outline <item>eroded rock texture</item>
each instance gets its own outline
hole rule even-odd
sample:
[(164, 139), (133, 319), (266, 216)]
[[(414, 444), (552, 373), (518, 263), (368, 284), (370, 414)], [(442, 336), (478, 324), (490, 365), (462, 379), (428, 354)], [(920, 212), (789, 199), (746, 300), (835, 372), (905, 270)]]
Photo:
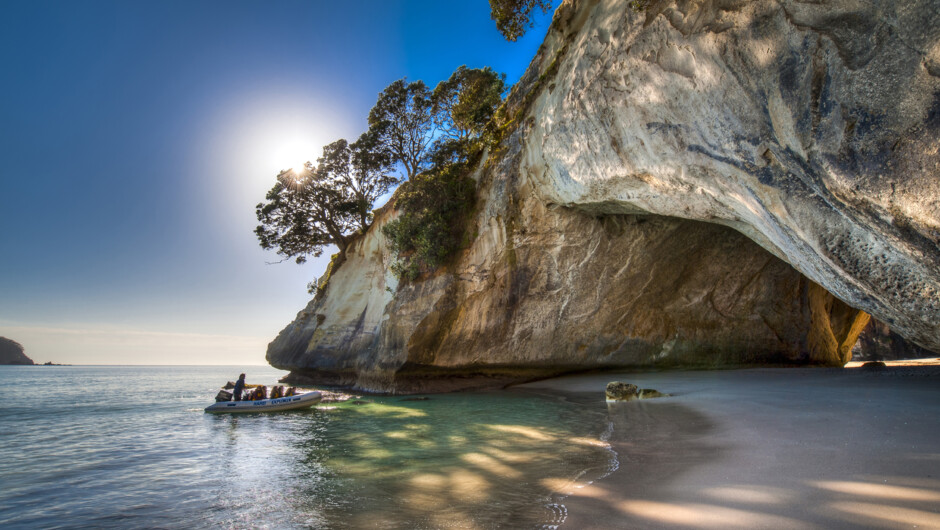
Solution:
[[(750, 363), (801, 363), (814, 361), (809, 330), (828, 329), (831, 298), (821, 303), (821, 317), (813, 314), (810, 294), (814, 286), (789, 266), (732, 229), (711, 224), (652, 216), (613, 215), (598, 217), (565, 208), (550, 209), (533, 196), (496, 195), (506, 202), (486, 205), (489, 212), (476, 218), (477, 238), (456, 265), (428, 279), (400, 286), (386, 270), (391, 257), (378, 230), (372, 230), (349, 251), (346, 263), (331, 277), (325, 296), (312, 302), (269, 347), (270, 364), (322, 381), (374, 390), (415, 391), (469, 387), (602, 367), (629, 366), (717, 366)], [(818, 354), (818, 363), (833, 364), (840, 344), (824, 344), (833, 351)], [(388, 211), (377, 223), (383, 223), (392, 214)]]
[(374, 228), (349, 248), (346, 261), (331, 278), (325, 295), (316, 299), (268, 346), (269, 363), (315, 381), (402, 392), (458, 388), (594, 368), (629, 366), (712, 366), (761, 363), (844, 364), (868, 318), (865, 309), (924, 346), (940, 346), (940, 300), (937, 138), (940, 129), (938, 11), (931, 2), (928, 2), (657, 1), (636, 12), (625, 2), (565, 2), (541, 50), (509, 99), (503, 141), (476, 173), (480, 199), (469, 229), (472, 244), (431, 278), (400, 285), (388, 270), (391, 257), (380, 228), (396, 214), (388, 208), (378, 213)]
[(940, 357), (940, 352), (930, 351), (915, 344), (894, 332), (885, 324), (872, 318), (868, 325), (863, 331), (854, 347), (852, 361), (870, 361), (893, 360), (932, 358)]
[(884, 1), (663, 1), (653, 1), (645, 11), (636, 12), (623, 2), (568, 2), (556, 13), (556, 25), (536, 63), (543, 72), (553, 60), (557, 70), (529, 112), (534, 124), (526, 139), (523, 171), (530, 175), (544, 200), (597, 213), (645, 212), (726, 224), (740, 231), (852, 306), (864, 309), (910, 339), (934, 350), (940, 349), (940, 111), (940, 8), (935, 0)]
[[(474, 242), (452, 264), (431, 277), (400, 286), (388, 269), (392, 256), (379, 229), (396, 215), (390, 208), (378, 214), (374, 228), (348, 249), (346, 262), (331, 276), (325, 295), (311, 302), (269, 347), (268, 362), (316, 382), (351, 385), (370, 390), (403, 392), (441, 390), (490, 385), (586, 369), (628, 366), (686, 366), (709, 367), (748, 364), (841, 364), (843, 346), (854, 344), (858, 332), (852, 323), (868, 316), (845, 305), (738, 232), (719, 225), (664, 217), (622, 214), (596, 215), (575, 209), (546, 205), (517, 168), (522, 151), (520, 142), (509, 142), (516, 150), (502, 155), (500, 163), (479, 172), (482, 202), (470, 228)], [(516, 139), (525, 137), (524, 127), (515, 132)]]

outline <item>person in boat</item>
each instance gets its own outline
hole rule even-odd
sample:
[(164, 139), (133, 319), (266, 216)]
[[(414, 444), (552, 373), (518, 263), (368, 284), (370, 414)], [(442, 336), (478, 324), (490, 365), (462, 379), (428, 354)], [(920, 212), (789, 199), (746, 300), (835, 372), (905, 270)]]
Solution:
[(242, 401), (242, 393), (244, 389), (245, 383), (245, 375), (246, 374), (242, 373), (234, 385), (233, 392), (233, 401)]

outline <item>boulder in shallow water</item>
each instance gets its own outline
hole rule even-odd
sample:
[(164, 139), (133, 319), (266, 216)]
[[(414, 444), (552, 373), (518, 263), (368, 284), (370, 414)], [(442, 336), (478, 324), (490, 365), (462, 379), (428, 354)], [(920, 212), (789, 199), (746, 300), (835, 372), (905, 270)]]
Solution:
[(639, 397), (639, 391), (637, 386), (633, 384), (616, 381), (608, 383), (605, 390), (606, 398), (610, 400), (628, 401), (640, 398)]
[(663, 393), (658, 391), (654, 389), (640, 389), (638, 392), (638, 399), (649, 399), (663, 397), (668, 397), (670, 394)]
[(663, 393), (653, 389), (639, 389), (636, 385), (617, 381), (608, 383), (605, 390), (607, 400), (620, 401), (629, 401), (641, 399), (649, 399), (669, 396), (669, 394)]
[(226, 402), (232, 400), (233, 394), (225, 390), (220, 390), (216, 396), (215, 399), (216, 402)]

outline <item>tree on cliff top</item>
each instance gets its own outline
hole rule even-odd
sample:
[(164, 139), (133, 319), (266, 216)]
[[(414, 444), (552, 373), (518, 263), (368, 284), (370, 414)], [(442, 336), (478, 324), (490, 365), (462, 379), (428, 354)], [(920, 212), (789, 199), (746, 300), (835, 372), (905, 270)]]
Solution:
[(372, 220), (372, 208), (376, 200), (400, 181), (389, 173), (394, 164), (400, 164), (408, 180), (421, 180), (411, 188), (403, 190), (399, 201), (408, 229), (399, 230), (399, 249), (407, 253), (417, 244), (428, 251), (417, 254), (417, 260), (431, 268), (456, 247), (457, 232), (451, 234), (451, 223), (472, 200), (473, 183), (468, 178), (470, 158), (478, 158), (482, 150), (479, 139), (501, 100), (506, 87), (505, 76), (487, 68), (474, 70), (461, 65), (447, 80), (440, 82), (433, 92), (421, 81), (397, 80), (384, 89), (369, 114), (369, 130), (352, 144), (342, 139), (325, 146), (316, 166), (308, 162), (302, 170), (281, 172), (265, 201), (256, 205), (256, 216), (260, 223), (255, 232), (262, 247), (303, 264), (308, 256), (320, 256), (326, 246), (336, 245), (343, 254), (354, 231), (366, 232)]
[(489, 0), (491, 11), (491, 18), (496, 22), (497, 28), (508, 41), (515, 41), (524, 34), (526, 30), (534, 26), (532, 19), (532, 12), (536, 7), (546, 14), (552, 5), (551, 0)]
[(359, 228), (364, 232), (371, 223), (373, 203), (397, 183), (398, 179), (391, 175), (391, 159), (388, 152), (380, 148), (374, 133), (370, 131), (363, 134), (354, 144), (348, 144), (344, 138), (323, 147), (323, 156), (318, 159), (318, 171), (328, 173), (323, 177), (322, 182), (333, 182), (347, 194), (358, 220)]
[(371, 221), (373, 204), (377, 198), (388, 191), (398, 181), (387, 173), (391, 162), (385, 152), (375, 148), (375, 139), (367, 133), (351, 145), (342, 139), (325, 146), (316, 166), (308, 162), (302, 171), (284, 171), (277, 175), (276, 183), (266, 195), (266, 202), (256, 205), (256, 217), (261, 224), (254, 230), (263, 249), (276, 251), (287, 259), (294, 258), (297, 263), (305, 263), (307, 256), (321, 256), (324, 247), (334, 244), (344, 253), (351, 234), (357, 230), (365, 231)]
[(505, 76), (488, 69), (470, 69), (460, 66), (449, 79), (438, 84), (432, 95), (436, 123), (439, 133), (427, 157), (429, 167), (404, 183), (395, 196), (395, 206), (401, 214), (382, 228), (390, 246), (397, 253), (397, 261), (391, 265), (393, 272), (400, 277), (413, 281), (423, 273), (435, 270), (467, 242), (466, 231), (467, 220), (475, 202), (476, 194), (476, 183), (470, 176), (482, 156), (484, 148), (481, 138), (484, 130), (502, 99), (502, 94), (505, 90)]
[(291, 170), (283, 171), (277, 175), (275, 184), (266, 194), (265, 201), (256, 205), (256, 217), (261, 224), (254, 229), (261, 246), (267, 250), (276, 249), (277, 253), (287, 259), (294, 258), (298, 264), (304, 263), (309, 255), (320, 256), (324, 247), (335, 243), (343, 252), (348, 242), (347, 237), (351, 231), (354, 217), (352, 205), (332, 183), (323, 181), (324, 174), (308, 161), (303, 171), (297, 172)]
[(503, 93), (506, 89), (505, 74), (500, 74), (488, 67), (481, 69), (472, 69), (461, 65), (448, 79), (439, 83), (435, 88), (432, 94), (433, 109), (436, 122), (444, 137), (461, 141), (480, 136), (501, 102)]
[(368, 121), (370, 128), (368, 134), (374, 138), (376, 147), (386, 151), (393, 160), (400, 163), (404, 166), (407, 179), (411, 179), (423, 169), (435, 131), (435, 124), (431, 91), (421, 80), (409, 83), (403, 78), (392, 83), (381, 92), (375, 105), (369, 112)]

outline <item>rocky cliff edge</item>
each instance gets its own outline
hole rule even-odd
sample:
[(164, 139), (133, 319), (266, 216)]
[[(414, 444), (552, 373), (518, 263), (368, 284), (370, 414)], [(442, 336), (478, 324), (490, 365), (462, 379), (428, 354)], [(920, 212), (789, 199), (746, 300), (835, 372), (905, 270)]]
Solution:
[(940, 13), (931, 2), (672, 1), (653, 2), (638, 11), (631, 2), (567, 1), (558, 9), (545, 43), (508, 100), (502, 142), (475, 171), (480, 201), (470, 222), (470, 245), (433, 276), (400, 284), (388, 269), (393, 257), (380, 230), (396, 214), (391, 207), (379, 211), (372, 229), (352, 245), (327, 286), (268, 347), (268, 362), (309, 380), (399, 392), (470, 387), (595, 368), (631, 366), (718, 366), (761, 363), (844, 364), (870, 314), (922, 347), (940, 351), (940, 31)]

